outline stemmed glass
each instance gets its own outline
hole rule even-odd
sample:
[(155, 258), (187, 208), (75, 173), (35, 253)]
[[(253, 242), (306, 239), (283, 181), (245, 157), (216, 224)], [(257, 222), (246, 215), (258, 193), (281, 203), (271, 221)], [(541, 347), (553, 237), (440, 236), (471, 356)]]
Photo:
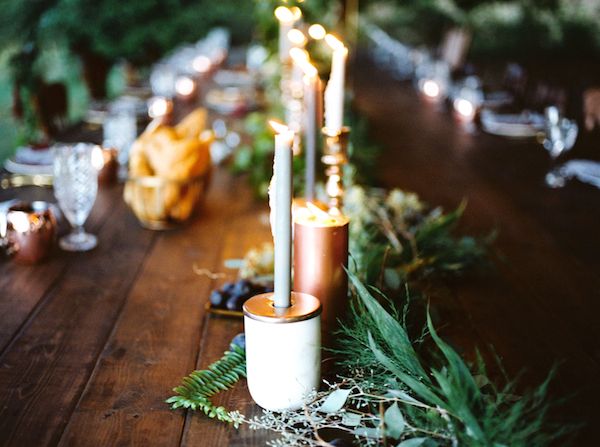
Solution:
[(54, 147), (54, 177), (53, 181), (54, 193), (62, 211), (73, 228), (71, 232), (59, 240), (59, 244), (62, 249), (69, 251), (85, 251), (90, 250), (98, 244), (96, 236), (86, 233), (83, 226), (92, 208), (96, 198), (98, 185), (97, 181), (98, 167), (94, 154), (98, 152), (99, 147), (92, 144), (78, 143), (74, 145), (60, 145)]
[[(578, 132), (577, 122), (561, 117), (557, 107), (553, 106), (545, 108), (545, 138), (543, 142), (543, 146), (549, 153), (553, 164), (559, 156), (565, 152), (569, 151), (575, 143)], [(557, 188), (564, 186), (565, 182), (564, 174), (560, 166), (547, 173), (545, 180), (548, 187)]]

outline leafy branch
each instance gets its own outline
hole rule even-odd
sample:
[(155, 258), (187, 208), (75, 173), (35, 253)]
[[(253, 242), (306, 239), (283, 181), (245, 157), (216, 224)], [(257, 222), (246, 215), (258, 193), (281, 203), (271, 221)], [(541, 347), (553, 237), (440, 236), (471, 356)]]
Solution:
[(222, 358), (213, 363), (205, 370), (197, 370), (182, 379), (182, 384), (172, 389), (176, 394), (165, 401), (170, 404), (172, 409), (182, 408), (201, 411), (211, 418), (216, 418), (221, 421), (232, 423), (237, 427), (241, 421), (241, 415), (236, 411), (229, 411), (221, 406), (215, 406), (209, 398), (222, 391), (230, 389), (238, 382), (241, 377), (246, 377), (245, 350), (232, 343), (229, 351), (225, 352)]

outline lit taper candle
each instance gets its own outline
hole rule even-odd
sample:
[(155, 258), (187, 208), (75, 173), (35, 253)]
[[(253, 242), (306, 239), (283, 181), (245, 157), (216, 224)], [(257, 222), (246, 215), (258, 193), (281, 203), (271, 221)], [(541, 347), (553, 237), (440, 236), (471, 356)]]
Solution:
[(302, 15), (300, 9), (296, 7), (288, 8), (284, 6), (280, 6), (275, 9), (274, 13), (279, 22), (279, 53), (280, 61), (285, 62), (289, 60), (289, 51), (291, 47), (291, 43), (288, 37), (288, 33), (293, 27), (295, 22), (300, 19)]
[(275, 252), (274, 257), (275, 264), (274, 279), (274, 293), (273, 300), (275, 308), (290, 308), (291, 278), (291, 245), (292, 241), (291, 214), (292, 192), (292, 147), (294, 134), (287, 126), (270, 120), (270, 124), (277, 133), (275, 137), (274, 176), (271, 186), (275, 190), (270, 193), (274, 195), (273, 224), (274, 248)]
[(343, 124), (344, 96), (345, 66), (348, 53), (347, 49), (341, 41), (331, 34), (327, 34), (324, 39), (333, 51), (331, 70), (330, 77), (325, 90), (325, 126), (330, 132), (335, 133), (339, 132), (342, 128)]
[(319, 104), (321, 87), (317, 69), (311, 64), (306, 52), (298, 49), (291, 49), (290, 54), (295, 66), (301, 69), (304, 75), (303, 79), (304, 93), (303, 97), (304, 101), (304, 139), (305, 143), (304, 147), (306, 164), (305, 169), (305, 198), (310, 201), (314, 200), (315, 192), (315, 179), (317, 150), (318, 132), (322, 125), (319, 119)]

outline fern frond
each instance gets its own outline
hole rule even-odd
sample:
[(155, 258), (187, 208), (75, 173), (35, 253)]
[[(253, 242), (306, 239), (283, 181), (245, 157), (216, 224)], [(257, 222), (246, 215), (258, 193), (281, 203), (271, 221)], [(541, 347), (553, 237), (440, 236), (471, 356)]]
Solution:
[(221, 406), (215, 406), (210, 398), (221, 391), (229, 390), (238, 382), (241, 377), (246, 377), (245, 350), (232, 344), (229, 351), (225, 352), (222, 358), (213, 363), (205, 370), (197, 370), (184, 377), (181, 384), (172, 390), (177, 394), (164, 401), (171, 404), (171, 409), (184, 408), (202, 412), (211, 418), (215, 418), (221, 421), (232, 423), (237, 427), (240, 421), (239, 414), (235, 412), (231, 412)]

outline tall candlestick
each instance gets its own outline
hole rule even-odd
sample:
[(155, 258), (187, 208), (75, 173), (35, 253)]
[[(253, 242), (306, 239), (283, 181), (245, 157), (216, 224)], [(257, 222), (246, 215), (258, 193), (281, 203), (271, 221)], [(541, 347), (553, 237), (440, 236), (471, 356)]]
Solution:
[(279, 22), (279, 53), (280, 61), (285, 62), (289, 61), (289, 51), (291, 47), (291, 43), (288, 37), (288, 32), (292, 29), (295, 22), (300, 19), (301, 15), (300, 9), (296, 7), (292, 8), (288, 8), (284, 6), (280, 6), (275, 9), (274, 13)]
[(274, 121), (270, 121), (271, 126), (276, 130), (275, 143), (274, 178), (271, 187), (275, 189), (272, 193), (275, 199), (274, 204), (274, 247), (275, 251), (274, 258), (275, 263), (274, 280), (274, 306), (278, 308), (285, 308), (290, 307), (291, 279), (291, 245), (292, 241), (291, 230), (292, 174), (292, 146), (294, 135), (287, 127)]
[(315, 181), (317, 148), (317, 132), (321, 125), (317, 122), (318, 116), (318, 104), (320, 88), (320, 81), (318, 76), (311, 77), (305, 74), (304, 81), (305, 90), (304, 94), (305, 116), (305, 126), (304, 130), (305, 144), (305, 196), (307, 200), (314, 200), (315, 194)]
[(331, 34), (327, 34), (325, 38), (326, 42), (333, 50), (332, 63), (330, 77), (325, 90), (325, 126), (331, 131), (335, 133), (340, 131), (343, 125), (344, 95), (345, 65), (348, 51), (341, 41)]
[(305, 158), (306, 162), (305, 173), (305, 198), (313, 201), (315, 192), (315, 181), (317, 140), (317, 133), (321, 126), (319, 119), (320, 80), (316, 68), (310, 63), (307, 52), (297, 49), (291, 49), (290, 54), (294, 63), (294, 67), (300, 69), (304, 74), (303, 80), (304, 92), (304, 118)]

